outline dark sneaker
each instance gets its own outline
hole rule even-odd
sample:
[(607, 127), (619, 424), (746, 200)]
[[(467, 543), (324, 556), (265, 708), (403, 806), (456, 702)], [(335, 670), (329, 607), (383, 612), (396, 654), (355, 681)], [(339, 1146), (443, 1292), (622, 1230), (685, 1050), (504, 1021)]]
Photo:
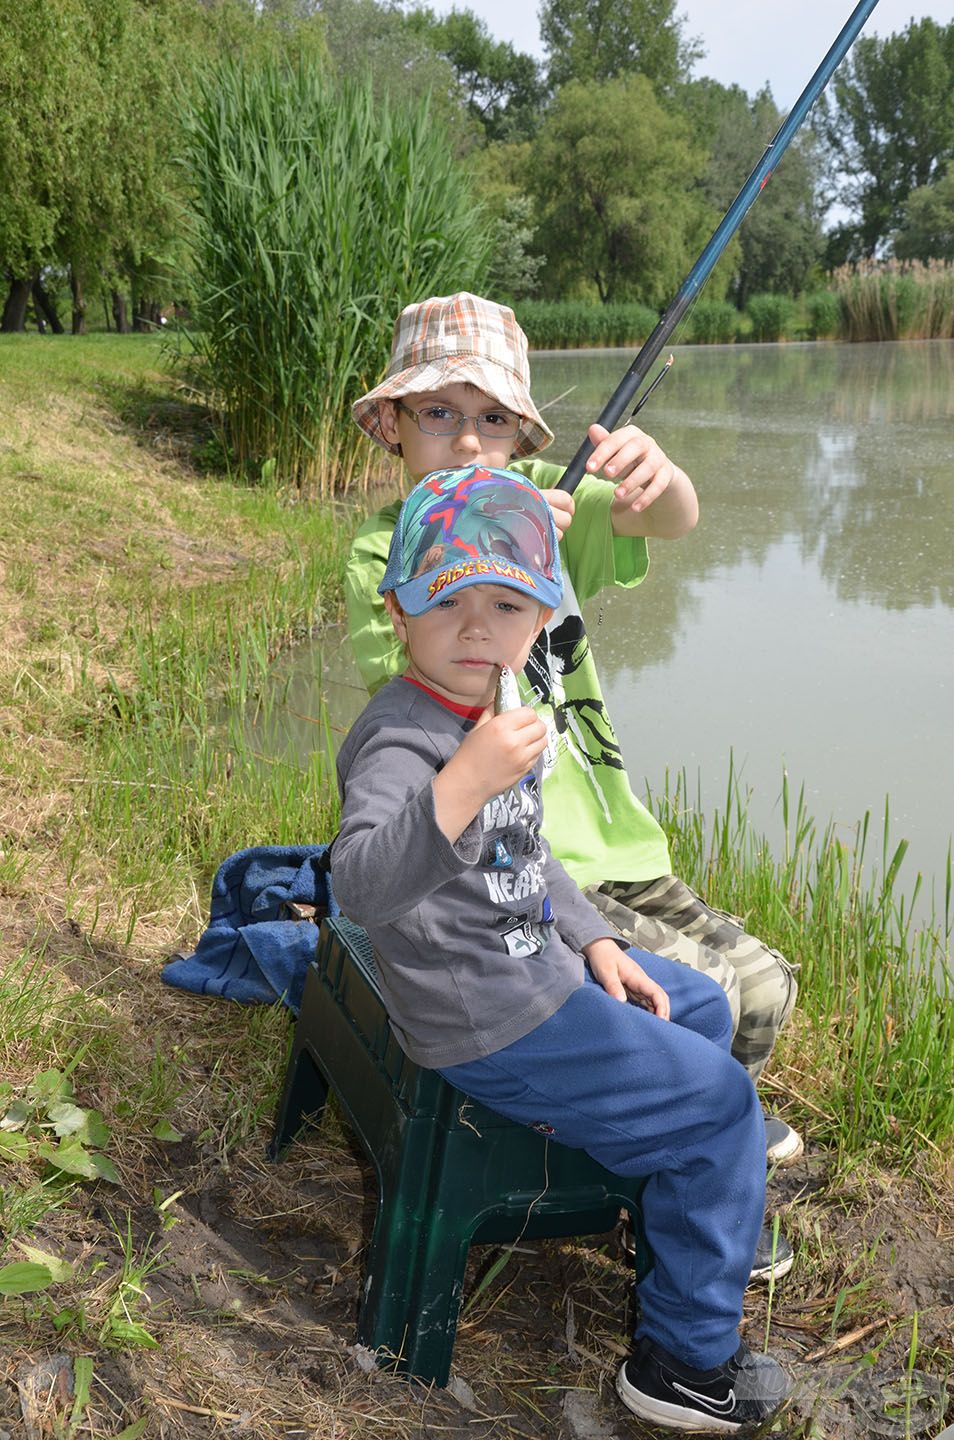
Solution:
[(650, 1340), (642, 1339), (617, 1373), (617, 1391), (625, 1407), (645, 1421), (684, 1432), (699, 1433), (734, 1433), (746, 1424), (764, 1420), (776, 1410), (788, 1393), (789, 1383), (780, 1365), (771, 1357), (749, 1351), (744, 1342), (730, 1359), (712, 1370), (699, 1370), (684, 1364)]
[(781, 1233), (775, 1236), (772, 1228), (765, 1226), (760, 1232), (753, 1264), (748, 1283), (776, 1281), (789, 1273), (794, 1263), (794, 1256), (791, 1246)]
[(766, 1144), (766, 1157), (768, 1165), (784, 1165), (794, 1162), (804, 1151), (804, 1141), (798, 1132), (777, 1116), (765, 1115)]
[[(764, 1226), (760, 1232), (748, 1284), (780, 1279), (790, 1271), (794, 1263), (794, 1254), (787, 1240), (780, 1233), (773, 1241), (773, 1230)], [(635, 1238), (627, 1215), (624, 1219), (620, 1239), (621, 1248), (629, 1263), (635, 1263), (637, 1251)]]

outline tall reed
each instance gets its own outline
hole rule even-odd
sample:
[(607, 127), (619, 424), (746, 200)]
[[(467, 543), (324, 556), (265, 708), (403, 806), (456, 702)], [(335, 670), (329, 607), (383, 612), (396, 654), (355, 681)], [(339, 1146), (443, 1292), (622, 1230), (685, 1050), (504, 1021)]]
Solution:
[(841, 304), (841, 338), (851, 341), (945, 338), (954, 338), (954, 263), (936, 260), (926, 262), (893, 260), (865, 261), (836, 269), (831, 278), (831, 285)]
[(656, 325), (658, 316), (654, 310), (637, 302), (624, 302), (604, 305), (585, 301), (547, 301), (525, 300), (516, 304), (517, 318), (527, 334), (531, 348), (542, 349), (632, 345), (644, 341)]
[(430, 294), (482, 286), (491, 236), (448, 139), (431, 123), (427, 101), (407, 105), (374, 101), (370, 83), (331, 82), (315, 68), (288, 70), (276, 61), (250, 66), (228, 59), (207, 76), (187, 120), (187, 163), (192, 181), (198, 293), (195, 340), (208, 391), (221, 420), (227, 449), (241, 472), (325, 495), (334, 487), (347, 489), (359, 472), (359, 436), (348, 415), (352, 401), (379, 379), (387, 359), (394, 318), (402, 305)]
[(907, 846), (891, 842), (887, 806), (876, 856), (869, 853), (876, 839), (869, 815), (858, 824), (853, 845), (844, 844), (829, 826), (820, 833), (806, 810), (802, 793), (793, 800), (785, 776), (782, 791), (783, 840), (780, 859), (750, 825), (746, 797), (730, 769), (725, 807), (707, 820), (682, 773), (655, 800), (655, 807), (670, 838), (674, 870), (718, 905), (742, 917), (748, 930), (763, 937), (799, 967), (799, 1003), (770, 1074), (798, 1101), (806, 1099), (805, 1118), (820, 1141), (832, 1145), (846, 1158), (877, 1152), (904, 1167), (928, 1146), (941, 1155), (954, 1132), (954, 1093), (950, 1082), (954, 1057), (954, 985), (950, 968), (951, 914), (951, 859), (949, 853), (942, 912), (915, 926), (911, 916), (921, 879), (910, 896), (899, 893), (898, 875)]

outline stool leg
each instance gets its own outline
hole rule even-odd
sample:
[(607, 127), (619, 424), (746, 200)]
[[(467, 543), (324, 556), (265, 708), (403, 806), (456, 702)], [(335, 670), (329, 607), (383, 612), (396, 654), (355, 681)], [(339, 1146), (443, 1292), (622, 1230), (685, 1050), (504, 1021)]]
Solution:
[(442, 1211), (434, 1220), (419, 1253), (412, 1308), (408, 1311), (402, 1369), (444, 1387), (449, 1378), (470, 1243), (470, 1235), (464, 1217)]
[(435, 1196), (432, 1177), (439, 1164), (432, 1151), (442, 1143), (431, 1122), (412, 1123), (391, 1151), (394, 1164), (379, 1174), (379, 1196), (357, 1331), (358, 1341), (372, 1349), (384, 1348), (398, 1358), (398, 1369), (443, 1387), (449, 1374), (472, 1228), (472, 1217), (456, 1211), (444, 1191)]
[(304, 1115), (312, 1116), (314, 1125), (320, 1124), (328, 1094), (327, 1082), (307, 1046), (301, 1046), (291, 1057), (282, 1094), (276, 1114), (272, 1139), (267, 1153), (274, 1162), (298, 1132)]

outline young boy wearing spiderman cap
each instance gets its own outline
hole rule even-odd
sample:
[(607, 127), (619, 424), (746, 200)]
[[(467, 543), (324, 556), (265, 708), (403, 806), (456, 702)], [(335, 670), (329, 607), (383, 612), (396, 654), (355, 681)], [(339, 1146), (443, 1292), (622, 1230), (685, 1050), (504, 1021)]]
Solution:
[(731, 1433), (774, 1412), (787, 1393), (786, 1377), (774, 1358), (750, 1352), (737, 1333), (764, 1208), (764, 1126), (752, 1080), (730, 1053), (732, 1020), (725, 994), (707, 975), (629, 946), (581, 892), (544, 841), (540, 780), (548, 728), (530, 706), (493, 715), (494, 692), (502, 665), (520, 673), (532, 646), (562, 600), (563, 585), (554, 515), (535, 486), (514, 472), (476, 466), (431, 474), (412, 490), (398, 515), (380, 591), (404, 657), (403, 673), (378, 690), (345, 738), (337, 761), (342, 818), (331, 861), (335, 894), (344, 912), (367, 929), (377, 958), (381, 989), (395, 1034), (407, 1054), (494, 1110), (590, 1154), (617, 1174), (648, 1177), (641, 1203), (655, 1265), (639, 1286), (640, 1316), (632, 1354), (620, 1368), (616, 1388), (626, 1407), (647, 1421), (695, 1433)]
[[(632, 424), (611, 433), (594, 424), (588, 433), (595, 446), (586, 474), (572, 497), (554, 488), (564, 471), (535, 457), (554, 438), (530, 396), (527, 341), (511, 309), (465, 292), (408, 306), (397, 319), (389, 368), (383, 381), (354, 405), (354, 419), (373, 441), (399, 456), (412, 483), (431, 471), (473, 464), (511, 468), (542, 489), (560, 535), (565, 598), (531, 648), (522, 684), (524, 694), (550, 722), (550, 741), (543, 766), (550, 844), (571, 875), (620, 933), (638, 946), (712, 975), (727, 993), (734, 1020), (733, 1053), (757, 1080), (794, 1005), (797, 989), (791, 967), (780, 954), (745, 932), (733, 918), (713, 909), (673, 874), (666, 838), (659, 824), (632, 792), (582, 619), (580, 605), (607, 585), (635, 586), (648, 570), (647, 538), (677, 539), (695, 526), (699, 509), (692, 483), (649, 436)], [(400, 500), (385, 505), (360, 528), (344, 572), (349, 628), (360, 672), (372, 694), (403, 667), (403, 654), (379, 592)], [(794, 1159), (802, 1147), (799, 1135), (779, 1118), (766, 1120), (766, 1151), (770, 1163)]]

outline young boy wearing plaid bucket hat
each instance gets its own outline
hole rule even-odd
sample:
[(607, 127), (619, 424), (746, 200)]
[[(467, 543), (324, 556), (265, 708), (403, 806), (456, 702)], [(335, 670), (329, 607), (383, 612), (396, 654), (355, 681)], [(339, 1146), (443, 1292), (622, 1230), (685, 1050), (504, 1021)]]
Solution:
[(788, 1391), (778, 1362), (741, 1344), (737, 1329), (764, 1209), (763, 1125), (752, 1080), (730, 1053), (732, 1022), (725, 994), (707, 975), (629, 946), (573, 882), (543, 841), (540, 776), (548, 728), (529, 706), (493, 715), (494, 691), (502, 665), (520, 672), (543, 626), (561, 603), (563, 586), (554, 516), (536, 487), (519, 474), (478, 465), (434, 473), (414, 487), (400, 511), (379, 588), (404, 656), (405, 671), (378, 690), (346, 737), (337, 759), (342, 823), (333, 848), (332, 879), (341, 909), (368, 930), (392, 1027), (405, 1052), (490, 1108), (590, 1154), (619, 1175), (648, 1177), (641, 1205), (655, 1265), (639, 1286), (640, 1312), (633, 1353), (618, 1371), (617, 1390), (627, 1407), (646, 1420), (685, 1431), (730, 1433), (772, 1414)]
[[(528, 698), (553, 720), (544, 771), (550, 844), (571, 875), (623, 935), (637, 946), (711, 974), (728, 994), (735, 1027), (733, 1053), (757, 1079), (795, 1002), (797, 988), (790, 964), (729, 916), (710, 907), (673, 874), (667, 842), (659, 823), (632, 793), (580, 612), (582, 602), (608, 585), (635, 586), (648, 570), (647, 538), (677, 539), (695, 527), (698, 511), (693, 484), (652, 439), (632, 424), (611, 433), (595, 425), (588, 432), (595, 449), (573, 498), (555, 489), (563, 468), (534, 458), (554, 438), (530, 396), (527, 340), (510, 308), (464, 292), (407, 306), (397, 319), (387, 375), (352, 408), (355, 420), (373, 441), (401, 458), (412, 482), (434, 470), (475, 463), (513, 468), (543, 490), (560, 533), (565, 587), (563, 602), (532, 648), (523, 681)], [(378, 592), (400, 503), (398, 499), (379, 510), (358, 530), (346, 568), (345, 583), (350, 634), (360, 672), (372, 694), (403, 666), (403, 655)], [(800, 1136), (773, 1116), (766, 1121), (767, 1156), (772, 1163), (792, 1159), (802, 1150)]]

